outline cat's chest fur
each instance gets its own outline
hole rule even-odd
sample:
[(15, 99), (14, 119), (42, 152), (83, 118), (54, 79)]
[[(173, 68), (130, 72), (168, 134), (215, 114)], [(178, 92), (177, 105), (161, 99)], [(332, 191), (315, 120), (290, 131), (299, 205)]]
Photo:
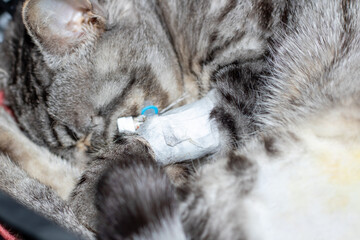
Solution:
[(245, 228), (251, 239), (295, 239), (357, 239), (360, 234), (359, 204), (360, 200), (360, 132), (359, 117), (352, 113), (345, 114), (336, 109), (329, 114), (320, 115), (302, 126), (298, 126), (294, 131), (296, 137), (282, 140), (282, 146), (278, 145), (279, 152), (275, 152), (272, 158), (265, 154), (250, 154), (258, 165), (257, 179), (253, 189), (249, 195), (244, 198), (244, 206), (246, 219)]

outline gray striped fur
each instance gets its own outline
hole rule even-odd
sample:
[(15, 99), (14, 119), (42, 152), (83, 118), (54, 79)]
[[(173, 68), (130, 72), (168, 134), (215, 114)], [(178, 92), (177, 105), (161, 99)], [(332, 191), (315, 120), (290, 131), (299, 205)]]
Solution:
[[(55, 25), (51, 25), (60, 15), (51, 15), (41, 9), (52, 5), (36, 5), (45, 0), (27, 0), (23, 12), (23, 19), (19, 14), (9, 27), (0, 55), (1, 83), (17, 120), (18, 125), (0, 110), (0, 151), (11, 158), (0, 156), (4, 166), (0, 168), (0, 189), (15, 197), (21, 202), (86, 238), (116, 239), (297, 239), (313, 237), (334, 238), (346, 228), (348, 239), (356, 239), (360, 223), (339, 215), (342, 221), (334, 224), (326, 214), (314, 217), (330, 229), (321, 228), (309, 217), (303, 223), (300, 205), (309, 202), (310, 213), (318, 213), (317, 200), (330, 191), (336, 195), (330, 202), (339, 198), (336, 184), (329, 185), (331, 190), (312, 195), (312, 186), (322, 186), (316, 176), (328, 176), (321, 170), (314, 178), (308, 170), (316, 169), (319, 152), (323, 158), (350, 156), (348, 173), (352, 184), (360, 183), (353, 172), (357, 167), (353, 152), (359, 147), (359, 59), (360, 3), (351, 0), (287, 1), (248, 0), (150, 1), (135, 0), (123, 1), (108, 0), (88, 1), (46, 0), (72, 7), (83, 14), (81, 33), (77, 38)], [(120, 116), (138, 115), (145, 101), (149, 100), (162, 109), (186, 92), (190, 95), (185, 104), (204, 96), (212, 88), (216, 89), (219, 101), (209, 117), (216, 121), (222, 134), (222, 150), (194, 169), (183, 164), (178, 175), (171, 170), (167, 173), (154, 162), (153, 152), (146, 142), (136, 135), (117, 135), (116, 120)], [(296, 186), (306, 189), (295, 196), (302, 201), (283, 201), (291, 192), (288, 185), (299, 172), (304, 174)], [(286, 222), (281, 214), (287, 209), (293, 210), (289, 216), (295, 216), (300, 223)], [(350, 205), (346, 216), (359, 216), (357, 209)], [(335, 176), (336, 183), (342, 186), (344, 178)], [(330, 174), (345, 168), (340, 164)], [(269, 216), (275, 216), (278, 221), (267, 220)], [(182, 182), (171, 183), (180, 176)], [(358, 184), (350, 190), (356, 193)], [(344, 202), (335, 201), (336, 207)], [(70, 184), (57, 184), (65, 180)], [(301, 231), (291, 231), (292, 227)]]

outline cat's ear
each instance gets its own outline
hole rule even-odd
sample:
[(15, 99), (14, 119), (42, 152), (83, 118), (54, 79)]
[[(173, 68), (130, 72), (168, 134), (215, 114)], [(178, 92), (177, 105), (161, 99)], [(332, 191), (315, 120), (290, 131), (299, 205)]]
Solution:
[(63, 55), (76, 51), (75, 49), (79, 49), (83, 45), (89, 45), (89, 43), (94, 42), (105, 29), (105, 17), (104, 13), (96, 0), (26, 0), (23, 6), (23, 21), (29, 33), (33, 39), (42, 50), (50, 54)]

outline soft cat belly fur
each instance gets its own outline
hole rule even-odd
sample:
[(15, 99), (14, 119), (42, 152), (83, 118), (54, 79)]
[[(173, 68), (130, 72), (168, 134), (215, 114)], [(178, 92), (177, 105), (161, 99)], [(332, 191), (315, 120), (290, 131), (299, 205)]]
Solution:
[(340, 111), (333, 111), (329, 114), (319, 116), (306, 125), (295, 129), (296, 138), (284, 141), (278, 157), (270, 158), (254, 154), (254, 158), (258, 165), (258, 177), (253, 190), (245, 199), (244, 204), (247, 219), (245, 228), (251, 239), (302, 240), (314, 239), (319, 240), (323, 239), (342, 240), (359, 239), (360, 233), (360, 126), (359, 117), (350, 113), (346, 114)]

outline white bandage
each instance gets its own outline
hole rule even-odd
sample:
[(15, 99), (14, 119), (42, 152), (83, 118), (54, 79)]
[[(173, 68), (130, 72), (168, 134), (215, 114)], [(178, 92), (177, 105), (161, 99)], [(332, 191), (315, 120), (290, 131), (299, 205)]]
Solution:
[(117, 120), (117, 124), (119, 132), (129, 131), (131, 132), (135, 132), (135, 126), (133, 117), (123, 117), (118, 119)]
[(146, 120), (144, 124), (140, 126), (139, 130), (137, 132), (149, 142), (156, 155), (156, 160), (163, 164), (178, 162), (202, 157), (215, 152), (219, 149), (219, 132), (215, 122), (209, 120), (209, 115), (214, 106), (215, 100), (215, 92), (211, 91), (207, 96), (198, 101), (170, 111), (160, 116), (154, 116)]

